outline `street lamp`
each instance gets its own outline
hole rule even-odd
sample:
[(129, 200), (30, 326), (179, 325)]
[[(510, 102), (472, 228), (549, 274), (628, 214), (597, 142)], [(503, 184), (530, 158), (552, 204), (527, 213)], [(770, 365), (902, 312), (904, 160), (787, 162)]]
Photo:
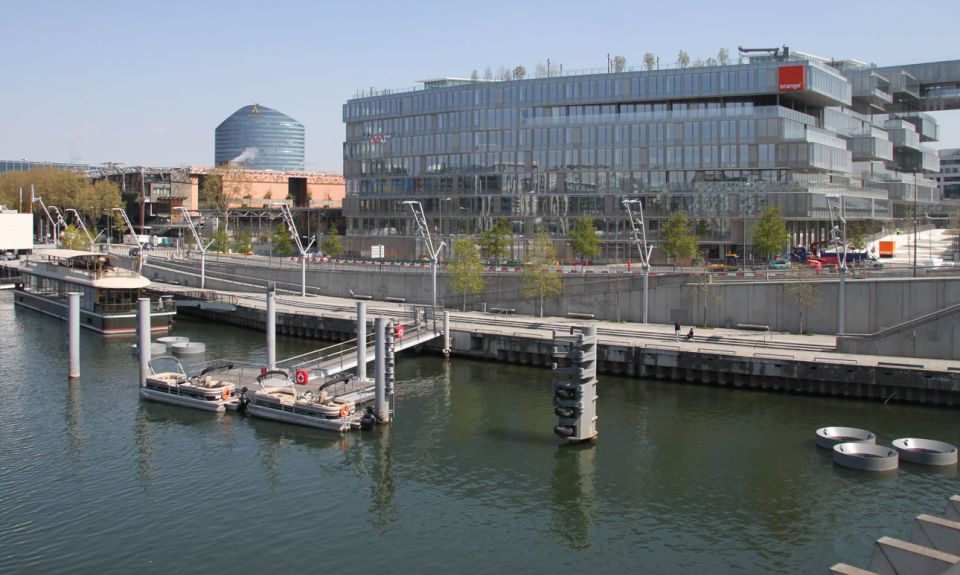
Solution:
[[(831, 220), (831, 238), (835, 243), (838, 262), (838, 271), (840, 281), (838, 303), (838, 335), (845, 333), (845, 285), (847, 246), (846, 235), (846, 221), (843, 215), (844, 211), (844, 205), (841, 197), (828, 194), (826, 198)], [(830, 199), (837, 200), (837, 205), (830, 206)], [(838, 223), (834, 224), (834, 213)]]
[(203, 245), (202, 240), (198, 232), (186, 207), (178, 206), (173, 209), (180, 211), (189, 226), (199, 250), (201, 254), (201, 279), (200, 288), (205, 290), (205, 255), (208, 248), (213, 244), (215, 240), (211, 240), (206, 246)]
[(147, 256), (146, 252), (143, 248), (143, 243), (141, 242), (140, 235), (136, 234), (127, 214), (123, 208), (115, 207), (111, 210), (120, 214), (130, 234), (135, 240), (139, 249), (138, 266), (138, 272), (142, 270), (143, 263)]
[[(626, 211), (631, 222), (633, 240), (637, 247), (640, 257), (643, 274), (643, 293), (642, 320), (643, 324), (648, 324), (648, 295), (649, 259), (653, 249), (653, 245), (648, 245), (646, 240), (643, 210), (643, 204), (639, 199), (631, 200), (624, 199), (621, 203)], [(639, 212), (636, 216), (631, 209), (631, 205), (636, 206)]]
[(435, 316), (437, 302), (437, 279), (438, 257), (440, 251), (445, 244), (442, 240), (435, 250), (426, 220), (421, 202), (417, 201), (403, 201), (401, 204), (409, 206), (412, 212), (420, 234), (425, 243), (432, 262), (432, 270), (433, 298), (432, 303)]
[(60, 227), (62, 223), (66, 228), (66, 224), (59, 210), (56, 206), (51, 205), (48, 210), (52, 210), (55, 214), (56, 218), (54, 221), (54, 240), (55, 246), (60, 246)]
[(918, 219), (917, 214), (918, 200), (917, 195), (918, 197), (917, 174), (915, 169), (913, 172), (913, 209), (914, 229), (913, 252), (913, 277), (917, 277), (917, 252), (918, 230)]
[(307, 252), (316, 240), (313, 236), (305, 247), (302, 243), (289, 207), (286, 203), (280, 203), (279, 206), (283, 217), (288, 227), (288, 231), (295, 242), (300, 253), (301, 265), (301, 296), (306, 297), (305, 285), (306, 283), (306, 266)]

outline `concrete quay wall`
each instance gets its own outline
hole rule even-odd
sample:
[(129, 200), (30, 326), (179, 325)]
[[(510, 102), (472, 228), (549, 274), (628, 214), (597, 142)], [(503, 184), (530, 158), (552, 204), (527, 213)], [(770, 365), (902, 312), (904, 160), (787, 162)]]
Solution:
[[(805, 333), (836, 334), (839, 282), (835, 280), (798, 283), (795, 278), (772, 279), (768, 281), (699, 283), (700, 275), (657, 275), (650, 278), (649, 319), (651, 323), (694, 325), (734, 328), (739, 324), (767, 325), (773, 331), (798, 333), (802, 322)], [(882, 279), (849, 279), (846, 283), (845, 332), (871, 334), (960, 302), (960, 277)], [(597, 320), (638, 322), (642, 320), (642, 277), (638, 274), (565, 274), (562, 297), (544, 302), (544, 314), (563, 317), (570, 313), (592, 313)], [(401, 298), (410, 303), (429, 304), (432, 296), (432, 280), (429, 265), (402, 271), (387, 266), (345, 270), (310, 265), (307, 272), (308, 292), (338, 297), (350, 297), (351, 293), (367, 295), (374, 299)], [(232, 262), (207, 262), (207, 288), (242, 292), (243, 286), (216, 278), (228, 277), (265, 283), (273, 281), (289, 290), (300, 287), (300, 268), (294, 267), (273, 268)], [(478, 297), (468, 296), (467, 309), (505, 308), (531, 315), (539, 315), (539, 302), (521, 295), (521, 273), (499, 272), (485, 274), (486, 287)], [(198, 287), (200, 274), (150, 267), (146, 273), (148, 277)], [(450, 289), (448, 276), (442, 270), (438, 277), (438, 303), (459, 310), (464, 298)]]
[[(634, 346), (599, 343), (597, 372), (624, 376), (655, 379), (697, 384), (887, 401), (904, 402), (960, 408), (960, 374), (935, 372), (896, 366), (873, 366), (832, 363), (819, 358), (815, 361), (803, 361), (771, 353), (764, 357), (744, 357), (720, 350), (710, 353), (659, 348), (650, 345)], [(552, 343), (548, 340), (495, 334), (460, 331), (451, 331), (452, 354), (480, 359), (550, 368), (552, 364)]]
[[(960, 408), (960, 373), (931, 371), (903, 365), (855, 365), (820, 357), (804, 360), (788, 355), (778, 355), (777, 350), (745, 356), (727, 348), (684, 350), (656, 344), (626, 344), (601, 341), (598, 347), (598, 371), (602, 374), (741, 388), (913, 403)], [(545, 335), (521, 334), (471, 326), (451, 328), (451, 353), (456, 356), (548, 368), (552, 365), (553, 341)], [(308, 315), (277, 310), (277, 334), (331, 341), (345, 341), (355, 338), (355, 318)], [(261, 331), (265, 330), (265, 310), (252, 307), (239, 307), (233, 312), (184, 307), (178, 312)], [(436, 340), (422, 346), (423, 351), (441, 355), (442, 341)]]

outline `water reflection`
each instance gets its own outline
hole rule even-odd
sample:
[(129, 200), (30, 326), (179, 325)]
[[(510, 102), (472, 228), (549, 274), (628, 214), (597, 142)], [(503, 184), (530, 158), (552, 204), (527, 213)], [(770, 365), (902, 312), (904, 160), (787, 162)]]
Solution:
[(395, 501), (396, 491), (396, 483), (390, 438), (391, 430), (389, 425), (378, 428), (376, 446), (376, 455), (372, 467), (371, 504), (369, 512), (372, 517), (372, 525), (380, 535), (387, 533), (392, 525), (399, 519)]
[(276, 490), (281, 486), (283, 457), (295, 447), (299, 446), (321, 450), (328, 450), (332, 449), (345, 450), (348, 446), (346, 437), (342, 434), (244, 416), (245, 423), (253, 429), (254, 436), (258, 441), (258, 453), (260, 461), (267, 475), (272, 489)]
[(592, 540), (593, 518), (595, 511), (595, 468), (596, 446), (589, 442), (580, 444), (562, 445), (556, 451), (554, 457), (554, 470), (551, 483), (553, 500), (551, 522), (551, 530), (571, 548), (582, 551), (590, 550), (593, 544)]
[(82, 460), (83, 437), (81, 431), (81, 384), (79, 380), (70, 380), (67, 384), (67, 399), (65, 403), (65, 412), (66, 432), (71, 454), (71, 456), (75, 458), (75, 462), (79, 465)]

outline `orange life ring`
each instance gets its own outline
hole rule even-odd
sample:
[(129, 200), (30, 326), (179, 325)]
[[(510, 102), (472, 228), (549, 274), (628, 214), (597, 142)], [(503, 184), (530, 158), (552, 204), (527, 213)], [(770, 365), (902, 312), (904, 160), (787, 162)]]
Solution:
[(226, 401), (229, 400), (230, 396), (230, 389), (228, 388), (223, 388), (222, 393), (222, 400)]
[(340, 412), (340, 416), (343, 417), (350, 415), (351, 411), (351, 405), (346, 403), (341, 406)]

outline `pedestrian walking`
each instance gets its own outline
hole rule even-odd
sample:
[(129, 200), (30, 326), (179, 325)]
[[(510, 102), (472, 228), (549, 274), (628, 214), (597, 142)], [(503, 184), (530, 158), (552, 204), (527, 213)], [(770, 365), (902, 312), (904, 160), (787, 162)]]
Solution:
[(674, 325), (675, 331), (675, 338), (678, 343), (680, 340), (681, 330), (681, 326), (679, 321), (677, 320)]

